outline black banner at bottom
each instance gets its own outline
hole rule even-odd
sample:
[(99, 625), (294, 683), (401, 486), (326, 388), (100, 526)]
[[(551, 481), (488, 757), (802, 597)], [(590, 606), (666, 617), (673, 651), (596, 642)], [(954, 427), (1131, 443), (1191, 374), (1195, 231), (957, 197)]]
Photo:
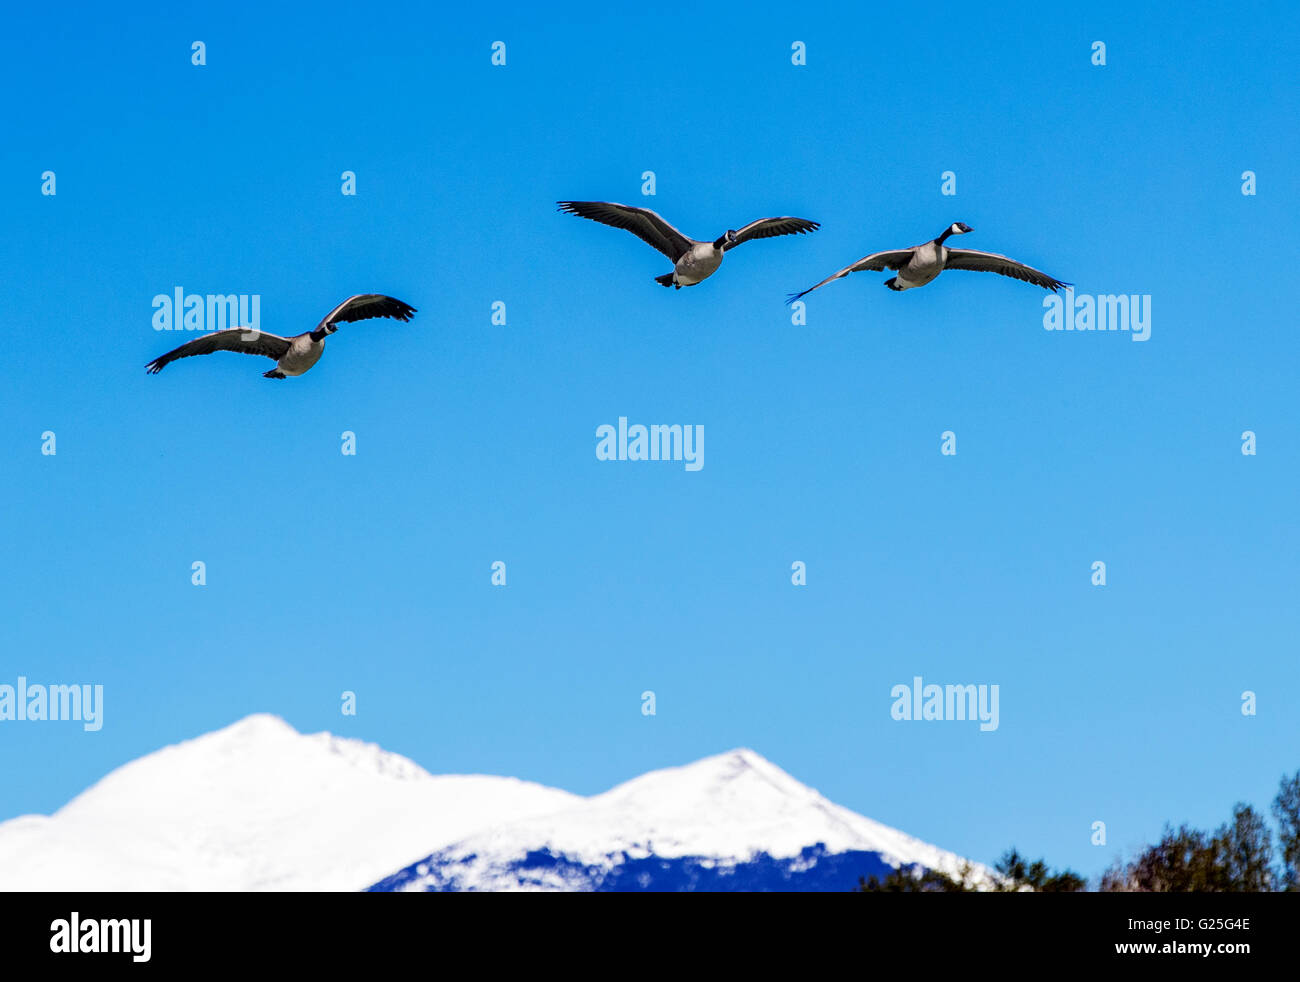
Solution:
[(656, 959), (689, 950), (695, 970), (708, 963), (773, 967), (774, 960), (820, 965), (831, 955), (876, 968), (886, 961), (939, 974), (954, 968), (1037, 971), (1066, 966), (1134, 966), (1134, 971), (1186, 971), (1201, 965), (1217, 974), (1293, 963), (1300, 918), (1300, 894), (548, 894), (0, 894), (0, 952), (7, 969), (168, 971), (180, 968), (292, 968), (296, 974), (315, 968), (330, 971), (375, 968), (412, 957), (432, 968), (446, 954), (482, 959), (484, 967), (573, 960), (599, 974), (645, 957)]

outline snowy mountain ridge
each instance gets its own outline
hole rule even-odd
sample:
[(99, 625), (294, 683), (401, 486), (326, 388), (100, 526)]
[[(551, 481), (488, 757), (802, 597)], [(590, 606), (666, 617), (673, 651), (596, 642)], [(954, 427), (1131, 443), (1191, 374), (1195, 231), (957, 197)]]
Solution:
[(879, 874), (904, 862), (955, 872), (964, 861), (954, 855), (836, 805), (754, 752), (745, 748), (642, 775), (589, 798), (515, 778), (474, 775), (433, 775), (411, 760), (370, 743), (324, 733), (302, 735), (277, 716), (256, 714), (214, 732), (155, 751), (118, 768), (49, 816), (28, 815), (0, 823), (0, 890), (424, 890), (849, 889), (861, 875)]
[[(530, 816), (491, 828), (433, 853), (371, 888), (385, 890), (820, 889), (853, 887), (860, 875), (881, 874), (904, 863), (957, 873), (964, 861), (959, 857), (830, 802), (753, 751), (740, 749), (681, 766), (654, 771), (557, 811)], [(989, 871), (972, 863), (975, 877), (986, 880)], [(829, 858), (840, 856), (845, 862), (826, 864)]]
[(437, 844), (453, 841), (501, 817), (551, 811), (577, 799), (569, 793), (516, 779), (486, 776), (433, 776), (409, 759), (364, 742), (323, 733), (305, 736), (274, 715), (256, 714), (215, 732), (160, 749), (115, 770), (50, 816), (23, 816), (0, 824), (0, 890), (359, 890)]

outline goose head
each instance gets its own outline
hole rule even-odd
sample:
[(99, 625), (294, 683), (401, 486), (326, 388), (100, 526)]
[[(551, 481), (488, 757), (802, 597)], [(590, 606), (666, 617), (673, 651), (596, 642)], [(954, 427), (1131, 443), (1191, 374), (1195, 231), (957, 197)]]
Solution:
[(729, 230), (712, 244), (718, 249), (722, 249), (735, 244), (738, 238), (736, 230)]
[(942, 246), (946, 239), (953, 235), (964, 234), (972, 231), (971, 227), (961, 222), (956, 222), (951, 225), (938, 237), (934, 240), (936, 244)]

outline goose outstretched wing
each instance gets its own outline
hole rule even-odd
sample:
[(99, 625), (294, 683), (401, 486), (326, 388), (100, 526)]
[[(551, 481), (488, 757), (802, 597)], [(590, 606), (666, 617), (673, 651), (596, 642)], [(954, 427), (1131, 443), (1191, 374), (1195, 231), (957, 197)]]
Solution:
[(560, 211), (629, 231), (676, 263), (693, 245), (692, 241), (681, 233), (654, 211), (610, 202), (574, 201), (557, 202)]
[(246, 354), (263, 356), (279, 361), (290, 348), (290, 339), (246, 328), (233, 328), (206, 334), (178, 347), (146, 364), (148, 373), (156, 374), (172, 361), (182, 358), (222, 351), (233, 351)]
[(1045, 273), (1002, 255), (973, 250), (949, 249), (944, 269), (953, 269), (992, 272), (1034, 284), (1052, 292), (1071, 284), (1060, 281)]
[(316, 330), (336, 323), (357, 321), (374, 318), (392, 318), (402, 321), (409, 321), (417, 309), (393, 297), (377, 294), (352, 295), (338, 305), (321, 321)]
[(837, 279), (858, 271), (882, 271), (886, 269), (898, 270), (912, 258), (913, 249), (906, 249), (879, 252), (867, 256), (829, 276), (817, 284), (801, 292), (789, 295), (786, 303), (792, 303), (807, 294)]
[(737, 230), (735, 239), (724, 243), (723, 247), (724, 251), (752, 239), (764, 238), (792, 234), (805, 234), (816, 230), (820, 227), (819, 223), (800, 218), (786, 216), (765, 218), (754, 221)]

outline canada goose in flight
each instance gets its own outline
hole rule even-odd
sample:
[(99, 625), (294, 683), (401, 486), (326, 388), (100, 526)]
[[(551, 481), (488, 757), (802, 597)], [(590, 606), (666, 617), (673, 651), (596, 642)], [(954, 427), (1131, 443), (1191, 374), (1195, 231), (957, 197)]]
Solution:
[(954, 269), (992, 272), (1022, 280), (1055, 292), (1061, 287), (1070, 285), (1006, 256), (974, 250), (950, 249), (943, 244), (950, 235), (970, 233), (972, 229), (964, 223), (956, 222), (935, 239), (912, 248), (874, 253), (833, 274), (809, 289), (789, 296), (786, 303), (792, 303), (813, 290), (855, 271), (895, 269), (899, 275), (884, 282), (890, 290), (901, 291), (922, 286), (933, 280), (945, 269)]
[(557, 203), (560, 211), (629, 231), (662, 253), (674, 263), (674, 271), (654, 278), (663, 286), (681, 287), (697, 284), (715, 272), (720, 265), (726, 251), (748, 240), (790, 234), (802, 234), (819, 229), (819, 223), (792, 217), (773, 217), (756, 220), (737, 230), (729, 230), (715, 241), (700, 241), (687, 238), (654, 211), (610, 202), (562, 201)]
[(209, 333), (184, 344), (152, 361), (146, 367), (149, 373), (156, 374), (169, 363), (180, 358), (226, 350), (269, 357), (276, 361), (276, 367), (264, 373), (264, 377), (276, 379), (302, 375), (318, 361), (323, 353), (326, 337), (337, 330), (337, 324), (379, 317), (408, 321), (417, 310), (400, 300), (379, 294), (366, 294), (349, 297), (330, 312), (314, 330), (287, 338), (247, 328), (239, 327)]

